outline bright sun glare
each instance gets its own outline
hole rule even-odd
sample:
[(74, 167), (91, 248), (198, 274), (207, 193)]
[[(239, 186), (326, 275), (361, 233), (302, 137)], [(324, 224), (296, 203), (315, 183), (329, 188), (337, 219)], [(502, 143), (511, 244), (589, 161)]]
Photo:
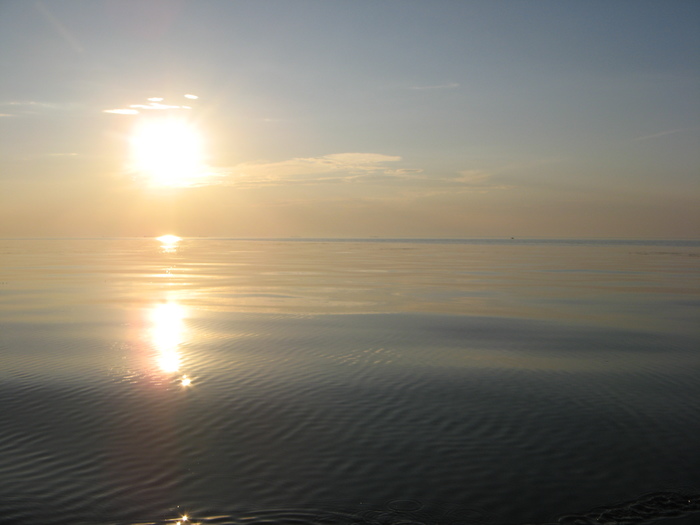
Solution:
[(172, 187), (193, 186), (204, 174), (205, 168), (202, 136), (194, 124), (183, 119), (171, 117), (141, 121), (135, 128), (130, 138), (131, 154), (131, 168), (146, 179), (151, 185)]
[(161, 250), (165, 253), (175, 253), (177, 250), (179, 242), (182, 240), (179, 236), (168, 234), (156, 238), (161, 244)]
[(170, 234), (166, 234), (156, 238), (159, 241), (164, 244), (174, 244), (180, 241), (182, 239), (181, 238), (175, 235)]

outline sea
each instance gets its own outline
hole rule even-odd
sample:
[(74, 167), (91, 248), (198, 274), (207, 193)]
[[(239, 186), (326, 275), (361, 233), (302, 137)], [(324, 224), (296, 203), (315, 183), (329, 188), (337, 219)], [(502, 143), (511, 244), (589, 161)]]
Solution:
[(700, 241), (533, 239), (340, 239), (104, 238), (96, 239), (0, 239), (0, 524), (41, 525), (289, 524), (294, 525), (618, 525), (641, 524), (688, 525), (700, 523)]

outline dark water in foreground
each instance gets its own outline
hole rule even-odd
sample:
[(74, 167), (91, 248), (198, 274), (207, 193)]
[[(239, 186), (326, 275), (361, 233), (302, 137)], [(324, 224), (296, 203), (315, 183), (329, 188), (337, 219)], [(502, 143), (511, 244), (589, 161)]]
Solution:
[(0, 249), (0, 524), (166, 524), (188, 513), (189, 523), (268, 524), (482, 525), (655, 523), (689, 525), (700, 521), (700, 242), (490, 241), (446, 242), (184, 240), (169, 247), (152, 239), (106, 240), (4, 240)]

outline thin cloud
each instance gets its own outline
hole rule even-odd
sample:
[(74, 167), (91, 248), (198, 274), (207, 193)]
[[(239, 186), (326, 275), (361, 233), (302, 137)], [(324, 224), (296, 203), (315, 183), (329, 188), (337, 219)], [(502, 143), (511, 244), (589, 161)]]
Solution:
[(52, 27), (68, 45), (74, 52), (83, 53), (84, 49), (77, 39), (56, 16), (52, 14), (44, 2), (36, 1), (34, 5), (36, 8)]
[(15, 100), (0, 103), (0, 109), (12, 111), (12, 113), (2, 113), (3, 116), (19, 117), (28, 116), (32, 116), (48, 112), (65, 111), (72, 110), (78, 107), (76, 104), (70, 103), (59, 104), (55, 103), (41, 102), (28, 100)]
[(139, 111), (135, 109), (110, 109), (108, 110), (103, 110), (104, 113), (116, 114), (127, 115), (132, 115), (139, 114)]
[(668, 130), (653, 134), (634, 138), (635, 139), (631, 139), (636, 142), (665, 136), (675, 134), (686, 130), (682, 129), (674, 129), (672, 130)]
[(162, 104), (158, 102), (152, 102), (149, 104), (134, 104), (129, 106), (129, 108), (141, 109), (148, 110), (159, 110), (182, 109), (191, 109), (191, 106)]
[(5, 102), (0, 104), (0, 107), (10, 107), (22, 109), (26, 108), (37, 109), (35, 108), (54, 109), (61, 109), (67, 107), (67, 105), (61, 105), (53, 103), (41, 102), (29, 100), (16, 100)]
[[(192, 110), (191, 106), (183, 104), (164, 103), (165, 99), (164, 97), (147, 97), (147, 103), (141, 103), (131, 104), (124, 108), (115, 108), (102, 110), (103, 113), (126, 115), (135, 115), (139, 114), (143, 111), (161, 111), (166, 110), (170, 111), (175, 110)], [(189, 100), (199, 99), (199, 97), (189, 94), (183, 96)]]
[(412, 86), (408, 89), (415, 90), (436, 90), (455, 89), (461, 86), (460, 84), (452, 82), (445, 84), (432, 85), (422, 86)]
[(402, 157), (375, 153), (360, 153), (356, 152), (331, 154), (319, 157), (297, 158), (271, 163), (245, 163), (229, 168), (217, 168), (219, 176), (218, 183), (245, 187), (321, 184), (362, 184), (400, 187), (404, 189), (413, 188), (423, 191), (430, 189), (440, 192), (485, 191), (504, 189), (510, 187), (492, 180), (493, 174), (478, 170), (464, 170), (456, 173), (445, 175), (426, 174), (423, 169), (402, 167), (395, 168), (391, 165), (402, 161)]
[(361, 176), (380, 174), (388, 169), (384, 164), (401, 161), (401, 157), (374, 153), (338, 153), (319, 157), (303, 158), (297, 158), (271, 163), (244, 163), (227, 170), (229, 174), (229, 183), (234, 184), (244, 184), (265, 185), (283, 183), (321, 183), (349, 181)]
[(402, 169), (386, 170), (385, 169), (384, 173), (393, 177), (400, 178), (402, 177), (407, 179), (412, 178), (420, 174), (424, 171), (423, 169), (411, 168), (400, 168)]
[(476, 191), (483, 192), (497, 190), (509, 189), (511, 186), (505, 185), (494, 179), (494, 173), (488, 172), (481, 170), (463, 170), (456, 173), (439, 176), (432, 176), (428, 174), (418, 173), (411, 174), (406, 180), (405, 187), (413, 187), (426, 189), (430, 188), (435, 194), (453, 192), (471, 192)]
[(485, 172), (481, 170), (464, 170), (459, 172), (459, 176), (454, 179), (454, 181), (463, 184), (473, 186), (483, 186), (492, 178), (492, 174)]

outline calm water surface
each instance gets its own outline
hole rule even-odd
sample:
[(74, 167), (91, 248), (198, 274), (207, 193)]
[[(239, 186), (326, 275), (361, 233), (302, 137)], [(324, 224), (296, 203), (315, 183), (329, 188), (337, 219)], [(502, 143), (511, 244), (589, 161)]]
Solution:
[(189, 523), (435, 525), (698, 523), (700, 512), (700, 242), (489, 241), (269, 240), (187, 239), (168, 246), (150, 238), (92, 240), (0, 240), (0, 524), (173, 524), (187, 514)]

